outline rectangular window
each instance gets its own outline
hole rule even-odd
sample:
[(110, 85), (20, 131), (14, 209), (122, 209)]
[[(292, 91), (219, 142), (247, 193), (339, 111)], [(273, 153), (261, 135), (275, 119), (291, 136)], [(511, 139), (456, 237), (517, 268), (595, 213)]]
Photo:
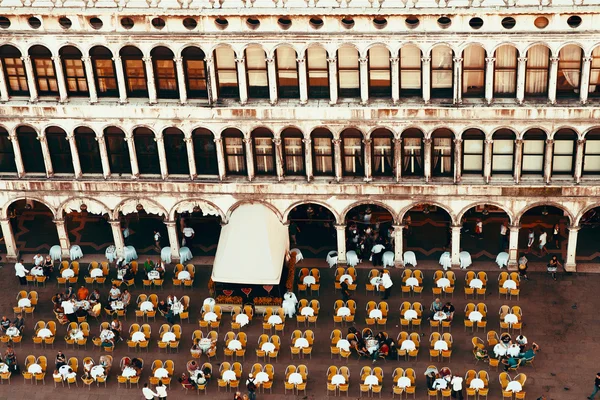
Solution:
[(544, 95), (547, 93), (548, 81), (549, 59), (549, 49), (542, 45), (536, 45), (529, 49), (527, 56), (526, 74), (525, 93), (531, 95)]
[(343, 170), (345, 175), (352, 176), (361, 176), (364, 174), (364, 170), (362, 152), (362, 138), (356, 137), (346, 137), (342, 139), (343, 153)]
[(483, 163), (484, 141), (483, 139), (464, 139), (463, 144), (463, 171), (466, 173), (482, 173), (483, 169)]
[(76, 134), (75, 137), (80, 161), (81, 167), (83, 173), (101, 173), (103, 172), (101, 159), (98, 142), (97, 143), (95, 134)]
[(555, 140), (554, 142), (553, 159), (552, 172), (559, 174), (569, 174), (573, 172), (573, 166), (575, 147), (575, 140)]
[(160, 60), (155, 60), (157, 87), (159, 97), (170, 98), (178, 98), (179, 96), (177, 88), (177, 82), (174, 61), (172, 60)]
[(207, 92), (206, 73), (205, 62), (202, 60), (185, 60), (186, 65), (187, 79), (187, 89), (189, 97), (203, 98), (207, 98)]
[(128, 94), (133, 96), (140, 97), (148, 95), (147, 88), (144, 63), (142, 60), (128, 59), (125, 62), (125, 70), (127, 85)]
[(274, 160), (274, 155), (273, 142), (272, 138), (268, 137), (254, 137), (254, 146), (256, 166), (256, 174), (271, 174), (275, 171)]
[(35, 73), (38, 89), (40, 95), (54, 95), (58, 94), (58, 87), (53, 61), (50, 59), (42, 58), (34, 59), (34, 63)]
[(523, 154), (522, 169), (523, 173), (542, 173), (543, 171), (545, 140), (540, 140), (531, 139), (523, 141)]
[(432, 169), (435, 175), (448, 175), (452, 173), (453, 169), (452, 138), (433, 138), (433, 162)]
[(164, 143), (168, 169), (168, 173), (170, 174), (189, 175), (189, 166), (187, 148), (183, 134), (164, 134)]
[(320, 138), (316, 137), (313, 138), (314, 148), (314, 165), (315, 175), (333, 175), (333, 153), (332, 138)]
[(383, 137), (373, 139), (373, 174), (381, 176), (390, 176), (393, 174), (394, 158), (392, 142), (392, 137)]
[(415, 176), (424, 174), (423, 173), (422, 140), (421, 138), (403, 138), (403, 158), (402, 162), (403, 168), (403, 175)]
[(262, 48), (254, 47), (250, 47), (246, 49), (246, 65), (248, 81), (248, 95), (252, 98), (269, 98), (268, 81), (267, 67), (266, 63), (264, 50)]
[(223, 140), (225, 145), (224, 147), (227, 164), (227, 169), (228, 173), (233, 174), (246, 174), (246, 165), (245, 160), (244, 145), (243, 141), (241, 137), (227, 137)]
[(237, 77), (237, 69), (234, 54), (232, 50), (226, 47), (218, 47), (215, 51), (216, 56), (215, 61), (215, 66), (217, 73), (217, 77), (219, 88), (219, 97), (226, 98), (239, 98), (239, 89)]
[(492, 149), (492, 172), (500, 174), (509, 174), (513, 172), (514, 158), (514, 140), (510, 139), (494, 139)]
[(4, 58), (3, 60), (7, 85), (9, 90), (9, 95), (27, 95), (29, 92), (27, 81), (27, 78), (23, 62), (20, 58)]
[(415, 46), (408, 45), (400, 48), (400, 58), (399, 62), (400, 74), (400, 92), (402, 96), (403, 93), (414, 95), (421, 94), (421, 50)]
[(134, 134), (134, 140), (139, 170), (140, 174), (147, 174), (160, 175), (161, 173), (160, 164), (158, 154), (157, 143), (153, 134)]
[(0, 172), (5, 172), (13, 173), (17, 172), (14, 153), (14, 149), (12, 143), (7, 134), (2, 134), (0, 137)]
[(453, 53), (451, 49), (445, 46), (438, 46), (432, 49), (431, 69), (432, 79), (431, 81), (432, 89), (453, 89)]
[(216, 153), (216, 146), (213, 136), (203, 135), (193, 135), (194, 143), (194, 155), (196, 163), (197, 174), (214, 175), (218, 175), (218, 167)]
[(72, 174), (74, 171), (70, 146), (65, 134), (46, 134), (46, 137), (51, 159), (53, 171), (56, 173)]
[(592, 55), (591, 68), (590, 77), (589, 90), (590, 96), (600, 96), (600, 46), (598, 46), (593, 50)]
[(582, 49), (575, 45), (568, 45), (562, 48), (559, 53), (559, 60), (557, 82), (557, 94), (561, 96), (572, 97), (579, 97), (580, 76), (582, 56)]
[(515, 47), (506, 45), (500, 47), (495, 51), (494, 80), (494, 95), (501, 97), (507, 97), (514, 96), (516, 92), (517, 64), (517, 51)]
[(471, 45), (464, 50), (463, 61), (463, 87), (462, 89), (465, 96), (483, 96), (485, 88), (485, 51), (482, 47), (475, 45)]
[(95, 77), (98, 94), (100, 97), (119, 96), (118, 87), (113, 61), (109, 59), (94, 59), (95, 71), (96, 72)]
[(356, 97), (360, 96), (360, 88), (358, 52), (355, 48), (349, 47), (341, 47), (338, 51), (338, 59), (339, 93), (340, 97)]
[(369, 55), (368, 59), (369, 65), (369, 92), (371, 97), (391, 97), (391, 84), (390, 61), (389, 51), (383, 47), (375, 47), (369, 50)]
[(80, 96), (89, 94), (87, 84), (84, 68), (83, 62), (78, 59), (63, 59), (65, 73), (65, 77), (67, 85), (67, 89), (69, 94), (75, 96), (80, 95)]
[(300, 175), (304, 174), (304, 154), (302, 138), (298, 137), (284, 137), (283, 140), (283, 145), (285, 164), (285, 170), (286, 174), (293, 175)]
[(127, 143), (123, 134), (106, 134), (106, 143), (109, 155), (110, 172), (114, 174), (131, 174), (131, 166), (128, 147)]
[(299, 86), (296, 53), (292, 48), (284, 46), (276, 49), (277, 75), (277, 81), (279, 97), (284, 98), (299, 98)]
[(600, 140), (589, 140), (589, 138), (586, 142), (585, 147), (583, 170), (584, 173), (592, 174), (596, 174), (600, 173)]
[(321, 47), (309, 47), (307, 51), (307, 67), (308, 81), (309, 97), (314, 98), (327, 98), (330, 96), (328, 72), (327, 52)]

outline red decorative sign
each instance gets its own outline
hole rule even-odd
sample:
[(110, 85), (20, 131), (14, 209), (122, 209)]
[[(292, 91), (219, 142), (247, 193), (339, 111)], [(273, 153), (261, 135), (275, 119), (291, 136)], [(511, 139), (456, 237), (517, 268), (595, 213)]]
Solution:
[(229, 297), (235, 292), (232, 290), (223, 290), (224, 295), (228, 297)]
[(252, 292), (252, 288), (242, 288), (241, 291), (248, 297), (251, 292)]
[(272, 290), (274, 286), (272, 285), (264, 285), (263, 287), (268, 293), (269, 295)]

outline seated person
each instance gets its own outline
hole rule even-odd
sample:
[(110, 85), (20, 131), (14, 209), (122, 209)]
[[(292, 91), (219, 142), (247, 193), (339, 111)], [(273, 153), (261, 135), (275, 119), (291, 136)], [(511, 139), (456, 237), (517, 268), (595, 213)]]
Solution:
[(159, 272), (161, 279), (163, 279), (165, 271), (165, 266), (163, 261), (162, 260), (158, 260), (155, 265), (155, 270)]
[(199, 370), (198, 369), (195, 373), (194, 379), (197, 385), (203, 385), (207, 383), (207, 381), (203, 371)]
[(101, 347), (114, 347), (114, 343), (113, 339), (106, 338), (102, 343)]
[(90, 357), (89, 359), (85, 361), (83, 366), (84, 370), (85, 373), (89, 374), (94, 365), (94, 363), (92, 359)]
[(431, 370), (427, 375), (426, 373), (427, 388), (430, 390), (434, 390), (433, 385), (435, 381), (439, 376), (435, 371)]
[(379, 357), (384, 358), (385, 358), (389, 355), (389, 351), (390, 349), (387, 343), (383, 342), (380, 347), (379, 350)]
[(133, 358), (131, 361), (131, 366), (141, 373), (142, 367), (143, 369), (143, 364), (141, 360), (137, 358)]
[(172, 324), (174, 323), (173, 316), (173, 314), (169, 305), (164, 302), (166, 301), (162, 300), (161, 300), (158, 305), (158, 309), (160, 313), (164, 316), (169, 323)]
[(99, 303), (94, 304), (92, 308), (88, 311), (88, 315), (95, 318), (99, 317), (102, 310), (102, 306), (100, 302), (97, 302)]
[(192, 346), (190, 353), (194, 356), (200, 357), (202, 355), (202, 351), (198, 346), (198, 340), (196, 340)]
[(397, 347), (395, 342), (393, 339), (389, 338), (386, 343), (388, 345), (389, 349), (389, 355), (390, 359), (397, 359), (398, 354), (397, 353)]
[(53, 379), (60, 379), (62, 380), (63, 378), (61, 374), (60, 374), (58, 370), (54, 370), (53, 375), (52, 373)]
[(444, 308), (444, 305), (439, 298), (436, 298), (434, 302), (431, 303), (430, 310), (431, 314), (429, 319), (432, 319), (435, 314), (440, 311)]
[(128, 357), (124, 357), (121, 362), (121, 369), (122, 371), (126, 369), (127, 367), (131, 367), (131, 359)]
[(80, 286), (80, 287), (77, 292), (77, 296), (78, 300), (82, 301), (87, 299), (89, 295), (89, 290), (84, 286)]
[(192, 376), (194, 375), (195, 371), (196, 371), (200, 368), (198, 364), (197, 364), (195, 360), (192, 360), (188, 362), (186, 366), (187, 368), (188, 373)]
[(126, 288), (121, 295), (120, 298), (124, 305), (124, 307), (127, 307), (130, 303), (131, 299), (131, 295), (129, 291)]
[(520, 335), (516, 337), (515, 342), (515, 343), (519, 345), (521, 353), (522, 352), (523, 352), (528, 342), (526, 337), (524, 335)]
[(207, 366), (203, 369), (203, 373), (206, 380), (209, 381), (212, 376), (212, 372), (211, 368)]
[(454, 315), (455, 309), (455, 307), (450, 303), (452, 302), (448, 302), (443, 306), (442, 310), (446, 315), (448, 320), (451, 321), (452, 321)]
[(95, 303), (100, 302), (100, 294), (98, 290), (99, 289), (94, 289), (94, 290), (89, 296), (89, 300), (91, 303)]
[(508, 371), (511, 368), (515, 368), (519, 366), (520, 362), (520, 360), (516, 358), (512, 357), (508, 358), (504, 358), (502, 361), (503, 366), (504, 364), (504, 371)]
[(181, 377), (178, 380), (182, 385), (185, 389), (196, 389), (196, 387), (195, 383), (191, 380), (189, 378), (186, 373), (182, 373)]
[(67, 376), (66, 374), (65, 379), (65, 380), (72, 379), (76, 379), (77, 375), (70, 367), (68, 370)]
[(123, 277), (123, 281), (129, 281), (135, 278), (135, 276), (131, 268), (127, 268), (127, 269)]
[(107, 375), (112, 366), (112, 362), (110, 357), (105, 355), (101, 355), (99, 359), (99, 365), (103, 366)]
[(6, 330), (10, 327), (11, 323), (11, 321), (5, 316), (4, 315), (0, 321), (0, 329), (2, 333), (6, 333)]
[(61, 304), (63, 300), (62, 294), (61, 293), (57, 293), (53, 298), (52, 301), (56, 308), (56, 306)]
[(63, 301), (69, 299), (71, 299), (75, 294), (74, 290), (72, 286), (68, 286), (70, 287), (67, 287), (65, 293), (64, 291)]
[(452, 376), (451, 370), (447, 367), (443, 367), (439, 372), (440, 378), (450, 379)]
[(25, 321), (21, 314), (18, 314), (16, 319), (13, 321), (13, 325), (22, 332), (23, 332), (25, 325)]
[(385, 343), (387, 339), (386, 338), (383, 332), (379, 332), (376, 336), (375, 339), (379, 342), (380, 346), (384, 343)]
[(522, 358), (528, 361), (532, 360), (535, 356), (539, 350), (539, 346), (535, 343), (533, 343), (531, 348), (528, 350), (519, 354), (519, 358)]
[(109, 296), (108, 298), (109, 302), (116, 301), (120, 298), (121, 293), (119, 289), (118, 289), (116, 285), (112, 285), (112, 286), (109, 292)]
[(478, 358), (476, 359), (481, 361), (488, 362), (489, 360), (489, 356), (487, 350), (482, 348), (477, 347), (475, 353), (475, 357)]
[(87, 317), (88, 313), (82, 306), (75, 311), (76, 316), (79, 317)]
[(500, 341), (507, 347), (508, 347), (512, 340), (511, 335), (506, 332), (505, 332), (501, 334)]
[(117, 319), (114, 319), (111, 323), (110, 327), (115, 336), (115, 340), (123, 340), (121, 336), (122, 326), (121, 322)]
[(150, 260), (150, 258), (146, 258), (148, 259), (144, 262), (144, 268), (146, 275), (147, 276), (149, 272), (154, 270), (155, 269), (155, 265), (153, 261)]

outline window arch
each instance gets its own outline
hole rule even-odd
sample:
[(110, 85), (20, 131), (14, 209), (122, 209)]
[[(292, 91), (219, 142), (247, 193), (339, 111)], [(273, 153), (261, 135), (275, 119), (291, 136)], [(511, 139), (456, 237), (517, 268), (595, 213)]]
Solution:
[(432, 49), (431, 56), (431, 91), (432, 97), (443, 98), (453, 98), (453, 53), (452, 49), (444, 45), (438, 45)]
[(286, 128), (281, 132), (284, 169), (285, 175), (305, 175), (305, 167), (303, 135), (301, 131), (295, 128)]
[(141, 98), (148, 97), (147, 79), (146, 75), (145, 66), (142, 53), (138, 48), (131, 46), (125, 46), (120, 51), (120, 55), (122, 60), (126, 83), (126, 88), (128, 97)]
[(486, 54), (484, 48), (479, 45), (472, 44), (465, 48), (463, 52), (463, 63), (462, 92), (465, 97), (483, 97), (485, 92), (485, 58)]
[(539, 44), (530, 48), (527, 53), (526, 75), (525, 82), (525, 91), (526, 95), (535, 96), (546, 96), (548, 90), (549, 68), (549, 64), (550, 50), (544, 45)]
[(21, 60), (22, 54), (16, 47), (9, 45), (0, 46), (0, 55), (3, 65), (3, 71), (8, 91), (10, 96), (29, 96), (29, 91), (26, 72), (22, 59)]
[(493, 134), (492, 157), (492, 175), (501, 174), (513, 174), (514, 170), (514, 152), (516, 135), (512, 130), (502, 128), (498, 130)]
[(390, 54), (389, 50), (383, 46), (374, 46), (368, 50), (369, 92), (370, 97), (389, 98), (391, 97), (391, 77)]
[(307, 49), (307, 73), (308, 94), (309, 98), (329, 98), (330, 94), (329, 76), (328, 69), (327, 52), (323, 47), (317, 46), (312, 46)]
[(184, 134), (179, 128), (170, 127), (163, 130), (164, 141), (167, 163), (168, 171), (170, 175), (190, 175), (187, 149), (184, 139)]
[(348, 128), (341, 133), (342, 145), (342, 151), (343, 159), (342, 163), (343, 167), (343, 176), (364, 176), (363, 143), (363, 133), (357, 129), (352, 128)]
[(254, 155), (255, 171), (257, 175), (273, 175), (275, 172), (275, 150), (273, 140), (273, 133), (269, 130), (265, 128), (256, 128), (251, 134)]
[(454, 134), (448, 129), (443, 128), (435, 130), (432, 134), (432, 139), (433, 141), (431, 149), (432, 153), (431, 162), (432, 176), (452, 176), (454, 171), (454, 140), (453, 142)]
[(339, 96), (343, 98), (353, 98), (360, 97), (360, 84), (359, 61), (359, 54), (357, 49), (352, 46), (345, 45), (339, 48), (337, 52), (338, 76), (338, 86)]
[(543, 174), (545, 153), (545, 143), (547, 136), (545, 132), (540, 129), (535, 128), (529, 130), (524, 134), (523, 139), (522, 174), (539, 175)]
[(371, 133), (372, 143), (371, 149), (372, 155), (372, 174), (375, 176), (393, 176), (394, 170), (394, 150), (393, 133), (387, 129), (381, 128), (375, 130)]
[(402, 133), (402, 176), (423, 176), (424, 172), (423, 143), (423, 133), (418, 129), (414, 128), (410, 128)]
[(166, 47), (162, 46), (159, 46), (152, 49), (151, 54), (157, 93), (158, 98), (173, 99), (179, 98), (177, 76), (174, 61), (174, 55), (172, 51)]
[(194, 148), (194, 157), (196, 165), (197, 175), (218, 175), (218, 170), (216, 146), (214, 139), (214, 134), (209, 130), (202, 128), (197, 128), (192, 133)]
[(582, 175), (600, 175), (600, 129), (596, 128), (588, 132), (585, 137), (586, 138), (584, 154), (583, 167)]
[(246, 66), (248, 93), (249, 98), (269, 98), (268, 76), (265, 51), (260, 46), (252, 45), (245, 49)]
[(421, 50), (416, 45), (407, 45), (400, 48), (399, 59), (400, 87), (400, 94), (402, 97), (413, 96), (422, 96), (422, 84), (421, 80), (422, 72)]
[(462, 142), (463, 148), (462, 155), (463, 159), (462, 162), (463, 174), (473, 174), (482, 175), (483, 173), (484, 145), (485, 135), (480, 129), (467, 129), (462, 135)]
[(95, 46), (90, 49), (90, 55), (95, 73), (94, 76), (98, 97), (118, 97), (119, 95), (118, 86), (112, 52), (108, 48), (101, 46)]
[(74, 174), (73, 161), (69, 143), (66, 133), (62, 128), (53, 126), (46, 128), (45, 132), (54, 173), (70, 174)]
[(70, 96), (89, 96), (89, 92), (87, 82), (85, 70), (82, 59), (82, 54), (79, 49), (73, 46), (65, 46), (60, 49), (60, 53), (62, 66), (66, 83), (67, 91)]
[(234, 50), (226, 46), (220, 46), (215, 49), (215, 68), (217, 72), (217, 78), (218, 96), (221, 98), (234, 98), (239, 99), (239, 88), (237, 76), (237, 70)]
[(208, 97), (207, 82), (207, 75), (205, 59), (205, 55), (203, 51), (197, 47), (191, 46), (184, 49), (182, 52), (186, 82), (185, 82), (188, 98), (205, 99)]
[(597, 46), (592, 52), (591, 70), (590, 72), (589, 95), (592, 97), (596, 97), (600, 96), (600, 46)]
[(58, 95), (58, 85), (56, 75), (56, 70), (55, 70), (51, 52), (44, 46), (37, 45), (29, 48), (29, 55), (31, 56), (38, 94), (41, 96), (47, 95), (52, 96)]
[(74, 132), (82, 173), (98, 174), (103, 172), (102, 164), (99, 146), (95, 132), (91, 129), (87, 127), (79, 127), (74, 130)]
[(20, 148), (22, 149), (22, 159), (26, 173), (46, 173), (46, 169), (40, 140), (38, 140), (38, 134), (34, 129), (28, 126), (20, 126), (16, 128), (16, 132)]
[(275, 51), (275, 59), (278, 93), (279, 98), (299, 98), (299, 87), (298, 68), (296, 59), (297, 57), (296, 51), (290, 46), (280, 46)]
[(116, 174), (132, 174), (129, 150), (127, 142), (125, 139), (125, 135), (123, 131), (116, 127), (107, 127), (104, 131), (104, 135), (108, 154), (111, 173)]
[(557, 96), (564, 97), (578, 98), (580, 85), (582, 63), (583, 51), (578, 45), (566, 45), (559, 52), (559, 58), (557, 82)]
[(227, 173), (233, 175), (243, 175), (247, 173), (246, 162), (246, 154), (242, 132), (234, 128), (228, 128), (222, 133)]
[(138, 166), (140, 174), (147, 174), (160, 175), (161, 173), (157, 144), (158, 143), (155, 139), (155, 135), (153, 131), (144, 127), (139, 127), (133, 130), (133, 137), (135, 145)]
[(0, 128), (0, 173), (16, 173), (17, 171), (15, 157), (14, 153), (14, 149), (7, 130), (1, 127)]
[(315, 176), (331, 176), (334, 174), (333, 161), (334, 154), (333, 145), (333, 135), (327, 128), (316, 128), (311, 134), (313, 145), (313, 171)]
[(494, 97), (516, 97), (516, 88), (518, 63), (517, 59), (518, 55), (517, 49), (511, 45), (502, 45), (496, 49), (494, 56), (495, 57), (494, 74)]
[(552, 167), (552, 175), (573, 175), (574, 171), (576, 146), (578, 137), (575, 131), (571, 129), (560, 129), (554, 136)]

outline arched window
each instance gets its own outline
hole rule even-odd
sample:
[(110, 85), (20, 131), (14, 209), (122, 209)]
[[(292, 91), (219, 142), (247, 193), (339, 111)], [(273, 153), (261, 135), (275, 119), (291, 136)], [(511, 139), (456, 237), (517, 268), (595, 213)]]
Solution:
[(317, 46), (307, 48), (307, 64), (308, 86), (308, 94), (309, 98), (315, 98), (319, 99), (324, 98), (329, 98), (330, 92), (328, 68), (327, 53), (325, 49)]
[(33, 128), (26, 126), (21, 126), (16, 128), (16, 131), (19, 144), (21, 150), (24, 167), (26, 173), (46, 173), (46, 169), (40, 140), (38, 140), (38, 134)]
[(462, 92), (465, 97), (483, 97), (485, 90), (485, 51), (480, 45), (471, 45), (464, 49), (463, 56), (463, 75), (462, 84), (463, 82)]
[(202, 128), (197, 128), (192, 133), (194, 148), (194, 157), (196, 164), (197, 175), (217, 175), (218, 173), (217, 153), (214, 138), (214, 134), (209, 130)]
[(147, 174), (160, 175), (161, 173), (158, 152), (157, 143), (154, 132), (147, 128), (143, 127), (139, 127), (134, 130), (133, 134), (139, 170), (140, 174)]
[(82, 173), (87, 174), (101, 174), (103, 171), (100, 151), (95, 132), (91, 129), (87, 127), (77, 127), (74, 132)]
[(275, 52), (275, 57), (277, 76), (278, 97), (283, 98), (299, 98), (299, 88), (298, 71), (296, 57), (296, 51), (292, 48), (288, 46), (279, 46)]
[(17, 171), (15, 159), (13, 146), (11, 141), (7, 130), (1, 127), (0, 128), (0, 173), (16, 173)]
[(243, 175), (247, 173), (246, 164), (246, 154), (242, 132), (233, 128), (228, 128), (222, 133), (227, 173), (233, 175)]
[(338, 69), (338, 82), (339, 96), (344, 98), (360, 97), (360, 84), (359, 61), (359, 55), (357, 49), (351, 46), (343, 46), (338, 49), (337, 57)]
[(249, 98), (269, 98), (268, 77), (265, 52), (260, 46), (248, 46), (245, 51), (247, 75), (248, 93)]
[(333, 136), (331, 132), (324, 128), (317, 128), (311, 134), (313, 145), (313, 171), (316, 176), (330, 176), (334, 174), (333, 165), (333, 158), (334, 154), (333, 145)]
[(251, 133), (254, 155), (255, 171), (257, 175), (272, 175), (275, 171), (275, 152), (272, 132), (265, 128), (257, 128)]
[(586, 138), (584, 155), (583, 168), (583, 175), (600, 175), (600, 129), (593, 129), (586, 134), (585, 138)]
[(433, 141), (432, 146), (432, 176), (452, 176), (454, 168), (454, 144), (453, 140), (454, 136), (450, 130), (443, 128), (433, 132), (432, 137)]
[(152, 48), (151, 54), (158, 98), (173, 99), (179, 98), (177, 76), (175, 68), (173, 51), (163, 46)]
[(369, 74), (369, 95), (373, 97), (391, 98), (391, 89), (390, 54), (388, 49), (382, 46), (375, 46), (368, 50)]
[(187, 149), (183, 132), (177, 128), (169, 127), (163, 131), (164, 142), (167, 162), (168, 171), (170, 175), (190, 175)]
[(394, 168), (394, 154), (393, 133), (386, 129), (377, 129), (371, 133), (372, 141), (372, 164), (373, 162), (372, 172), (374, 176), (393, 176)]
[(15, 47), (8, 45), (0, 46), (0, 57), (1, 57), (4, 69), (3, 71), (8, 90), (10, 96), (29, 96), (29, 91), (25, 69), (23, 64), (21, 52)]
[(82, 54), (75, 46), (66, 46), (60, 49), (60, 53), (67, 89), (69, 96), (89, 96), (89, 92), (87, 84), (86, 75), (82, 59)]
[(576, 148), (577, 136), (576, 132), (570, 129), (562, 129), (554, 134), (554, 143), (552, 165), (552, 175), (573, 175)]
[(530, 129), (525, 134), (523, 138), (522, 174), (538, 175), (543, 174), (545, 150), (545, 142), (547, 138), (546, 133), (539, 129)]
[(104, 46), (96, 46), (89, 50), (95, 74), (94, 75), (98, 97), (118, 97), (119, 95), (118, 86), (112, 52)]
[(423, 176), (424, 169), (423, 150), (423, 133), (419, 130), (411, 127), (402, 133), (402, 176)]
[(421, 96), (422, 92), (421, 77), (422, 73), (421, 68), (421, 51), (416, 45), (406, 45), (400, 49), (399, 65), (400, 75), (400, 96), (404, 97), (413, 96)]
[(462, 134), (463, 144), (463, 150), (462, 154), (463, 158), (462, 165), (464, 174), (472, 174), (483, 175), (483, 165), (484, 143), (485, 136), (483, 132), (477, 129), (468, 129)]
[(525, 92), (527, 95), (536, 96), (546, 96), (548, 88), (549, 66), (549, 59), (550, 53), (548, 48), (543, 45), (535, 45), (528, 50), (527, 55), (526, 73)]
[(431, 93), (432, 97), (443, 98), (453, 98), (453, 52), (451, 48), (443, 45), (440, 45), (433, 48), (431, 54)]
[(600, 96), (600, 46), (598, 46), (592, 51), (591, 72), (590, 70), (589, 96), (596, 97)]
[(116, 127), (107, 127), (104, 131), (104, 135), (108, 152), (110, 168), (112, 174), (132, 174), (130, 156), (127, 141), (126, 143), (124, 131)]
[(58, 95), (58, 87), (55, 68), (51, 52), (45, 47), (37, 45), (29, 49), (29, 54), (31, 57), (39, 96), (49, 95), (52, 96)]
[(343, 169), (343, 176), (364, 176), (363, 143), (363, 134), (358, 129), (350, 128), (343, 131), (341, 135), (342, 141)]
[(234, 51), (230, 47), (222, 46), (215, 49), (215, 68), (217, 72), (218, 94), (219, 98), (235, 98), (239, 99), (239, 90), (235, 57)]
[(182, 52), (182, 55), (184, 64), (184, 68), (186, 79), (186, 86), (188, 98), (206, 99), (208, 95), (207, 86), (207, 75), (204, 52), (200, 49), (193, 46), (185, 48)]
[(120, 50), (120, 55), (122, 60), (126, 83), (127, 93), (129, 97), (143, 98), (148, 97), (147, 80), (144, 61), (142, 52), (138, 48), (131, 46), (126, 46)]
[(559, 58), (557, 82), (557, 96), (564, 97), (578, 98), (579, 94), (582, 60), (583, 53), (581, 48), (576, 45), (567, 45), (559, 50)]
[(284, 168), (286, 175), (304, 175), (305, 171), (304, 148), (303, 137), (302, 132), (294, 128), (286, 128), (281, 134), (282, 139)]
[(502, 45), (496, 49), (495, 54), (494, 77), (494, 97), (516, 97), (517, 68), (517, 50), (514, 46), (508, 45)]
[(493, 134), (492, 157), (492, 175), (501, 174), (512, 174), (514, 171), (514, 161), (515, 133), (507, 129), (500, 129)]
[(46, 128), (46, 137), (49, 149), (53, 170), (55, 173), (70, 174), (74, 174), (72, 154), (70, 148), (69, 141), (67, 140), (65, 130), (55, 126)]

